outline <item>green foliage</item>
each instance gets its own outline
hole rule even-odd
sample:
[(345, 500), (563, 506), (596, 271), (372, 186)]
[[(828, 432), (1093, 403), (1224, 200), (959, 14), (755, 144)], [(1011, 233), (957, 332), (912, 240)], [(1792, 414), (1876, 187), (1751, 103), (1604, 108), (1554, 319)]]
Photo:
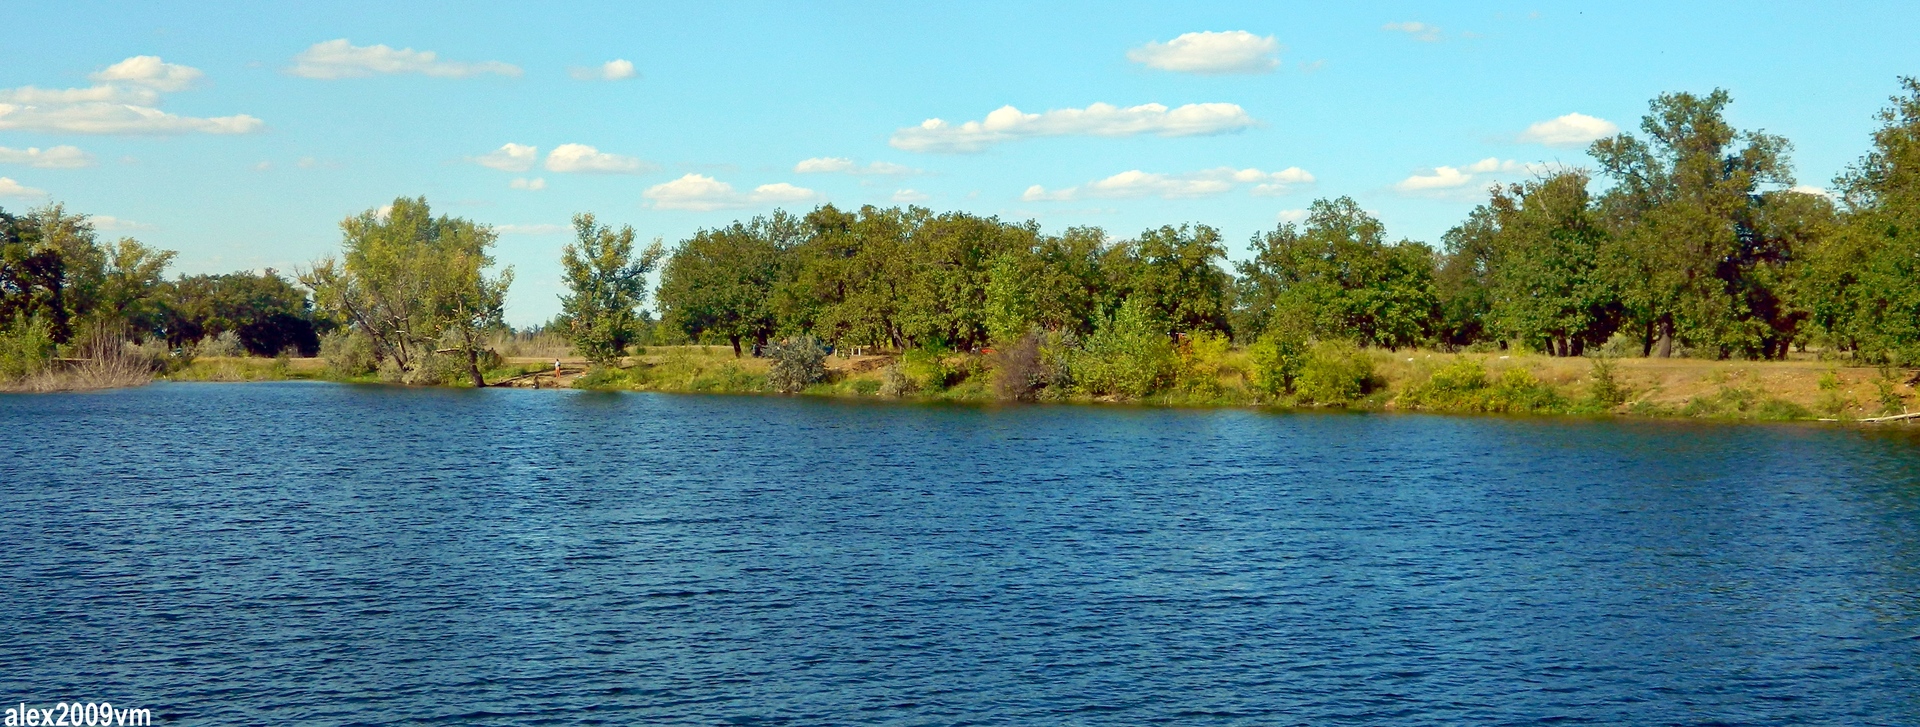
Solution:
[(1066, 363), (1075, 385), (1081, 392), (1095, 396), (1116, 396), (1126, 398), (1142, 398), (1166, 385), (1176, 373), (1178, 361), (1163, 320), (1158, 317), (1150, 302), (1130, 297), (1111, 318), (1105, 319), (1080, 349), (1069, 354)]
[(1294, 390), (1300, 403), (1342, 406), (1359, 400), (1374, 388), (1373, 361), (1364, 350), (1350, 342), (1341, 340), (1327, 340), (1313, 345), (1294, 382)]
[(513, 277), (511, 267), (490, 278), (486, 272), (494, 262), (488, 252), (497, 237), (491, 228), (461, 218), (433, 217), (425, 198), (399, 198), (385, 209), (372, 209), (342, 222), (343, 253), (340, 259), (325, 258), (300, 278), (314, 292), (321, 310), (367, 334), (383, 370), (383, 380), (434, 381), (448, 364), (438, 360), (443, 342), (452, 342), (451, 354), (464, 361), (469, 381), (476, 386), (484, 385), (479, 363), (488, 335), (501, 326), (504, 297)]
[(1023, 265), (1021, 257), (1011, 253), (1002, 253), (989, 270), (985, 294), (985, 321), (990, 340), (998, 342), (1012, 342), (1027, 335), (1035, 324), (1039, 314), (1034, 302), (1028, 265)]
[(1228, 370), (1226, 361), (1230, 346), (1230, 340), (1222, 334), (1199, 331), (1185, 336), (1177, 349), (1179, 362), (1176, 378), (1178, 388), (1191, 397), (1218, 398), (1223, 394), (1222, 377)]
[(16, 381), (40, 372), (45, 369), (55, 352), (56, 345), (52, 337), (52, 327), (44, 318), (37, 316), (32, 317), (16, 316), (6, 327), (0, 330), (0, 381)]
[(1415, 345), (1429, 338), (1440, 311), (1434, 280), (1434, 254), (1428, 247), (1414, 242), (1386, 243), (1384, 226), (1349, 197), (1312, 202), (1304, 228), (1288, 223), (1252, 239), (1253, 259), (1236, 265), (1240, 273), (1236, 330), (1245, 332), (1264, 331), (1275, 317), (1296, 319), (1306, 332), (1319, 337), (1357, 339), (1361, 344), (1400, 347)]
[(919, 384), (913, 377), (908, 375), (900, 364), (896, 363), (883, 369), (877, 393), (881, 396), (891, 398), (897, 398), (911, 395), (919, 391)]
[(788, 274), (792, 247), (798, 244), (804, 229), (801, 221), (778, 211), (773, 216), (699, 232), (678, 244), (663, 268), (659, 293), (663, 324), (696, 341), (708, 335), (729, 341), (738, 357), (744, 340), (764, 345), (777, 329), (777, 290)]
[(1528, 348), (1560, 356), (1580, 356), (1588, 345), (1603, 343), (1617, 325), (1617, 298), (1600, 265), (1600, 253), (1608, 238), (1587, 195), (1588, 176), (1582, 171), (1559, 171), (1534, 181), (1495, 189), (1489, 204), (1493, 225), (1490, 239), (1487, 318), (1494, 335), (1524, 342)]
[(1713, 393), (1694, 397), (1681, 409), (1680, 414), (1687, 417), (1784, 421), (1812, 418), (1812, 414), (1802, 406), (1782, 399), (1767, 397), (1757, 390), (1747, 387), (1727, 386)]
[(1247, 349), (1250, 364), (1249, 381), (1255, 390), (1269, 400), (1274, 400), (1293, 389), (1294, 383), (1304, 366), (1308, 357), (1310, 342), (1304, 335), (1284, 327), (1273, 327)]
[(1481, 361), (1472, 357), (1462, 357), (1436, 370), (1425, 380), (1409, 386), (1396, 400), (1399, 405), (1413, 410), (1513, 413), (1545, 413), (1565, 410), (1566, 403), (1563, 398), (1524, 368), (1516, 367), (1503, 370), (1498, 377), (1490, 377)]
[(1873, 381), (1876, 391), (1876, 401), (1879, 406), (1881, 415), (1892, 415), (1906, 413), (1906, 399), (1898, 390), (1900, 378), (1891, 366), (1882, 366), (1877, 377)]
[(1841, 348), (1856, 350), (1867, 361), (1909, 365), (1920, 364), (1920, 78), (1901, 78), (1902, 93), (1877, 116), (1883, 125), (1874, 132), (1870, 151), (1837, 180), (1848, 209), (1834, 237), (1809, 256), (1802, 293), (1814, 319)]
[(1605, 355), (1593, 359), (1590, 375), (1591, 381), (1588, 392), (1588, 401), (1603, 409), (1610, 409), (1625, 403), (1632, 392), (1618, 380), (1613, 360)]
[(960, 380), (960, 372), (949, 363), (948, 357), (950, 352), (937, 345), (908, 350), (901, 355), (894, 367), (911, 382), (904, 391), (911, 392), (937, 392), (950, 386)]
[(658, 240), (635, 257), (633, 228), (625, 225), (618, 231), (597, 223), (592, 214), (577, 214), (573, 219), (577, 241), (564, 248), (562, 258), (563, 276), (569, 292), (562, 296), (563, 313), (574, 349), (594, 363), (603, 365), (616, 362), (639, 336), (642, 325), (639, 309), (646, 299), (646, 277), (665, 254)]
[(1152, 314), (1175, 332), (1225, 332), (1229, 330), (1229, 297), (1232, 286), (1231, 277), (1220, 266), (1227, 256), (1218, 231), (1206, 225), (1183, 225), (1179, 227), (1165, 226), (1145, 231), (1135, 240), (1122, 246), (1122, 254), (1113, 258), (1123, 275), (1129, 301), (1138, 300), (1150, 307)]
[(370, 337), (362, 331), (342, 329), (330, 333), (321, 341), (320, 356), (326, 360), (328, 371), (336, 377), (351, 378), (363, 376), (374, 372), (379, 365)]
[(1003, 400), (1031, 400), (1037, 398), (1037, 394), (1053, 380), (1054, 376), (1049, 370), (1041, 348), (1045, 335), (1037, 331), (1028, 331), (997, 352), (995, 360), (993, 386), (996, 398)]
[(193, 346), (194, 355), (204, 357), (237, 357), (246, 355), (247, 351), (241, 344), (237, 332), (229, 330), (205, 337)]
[(824, 380), (827, 374), (825, 362), (827, 352), (812, 336), (801, 336), (773, 344), (769, 348), (770, 367), (767, 376), (768, 383), (779, 393), (797, 393), (814, 383)]

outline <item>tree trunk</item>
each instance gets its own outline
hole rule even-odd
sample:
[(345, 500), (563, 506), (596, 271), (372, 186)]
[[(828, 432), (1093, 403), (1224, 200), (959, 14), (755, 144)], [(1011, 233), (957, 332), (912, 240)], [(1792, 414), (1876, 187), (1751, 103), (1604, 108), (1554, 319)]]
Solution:
[(742, 354), (741, 337), (736, 335), (729, 337), (733, 352), (733, 354), (736, 359), (740, 358)]
[(477, 348), (470, 345), (466, 350), (469, 367), (469, 372), (472, 384), (476, 388), (485, 388), (486, 384), (481, 372), (477, 364)]
[(1662, 358), (1671, 358), (1673, 338), (1673, 325), (1670, 318), (1663, 318), (1658, 322), (1657, 357)]
[(1651, 357), (1655, 340), (1654, 325), (1650, 320), (1643, 328), (1643, 336), (1642, 357)]
[(1569, 356), (1574, 357), (1581, 357), (1584, 353), (1584, 341), (1578, 337), (1570, 339), (1569, 347)]

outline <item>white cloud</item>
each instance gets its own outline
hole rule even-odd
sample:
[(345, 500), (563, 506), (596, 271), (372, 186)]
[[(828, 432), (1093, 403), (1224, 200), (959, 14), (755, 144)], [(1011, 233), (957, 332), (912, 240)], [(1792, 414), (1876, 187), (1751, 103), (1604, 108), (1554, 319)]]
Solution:
[(1457, 189), (1471, 185), (1482, 179), (1481, 175), (1539, 174), (1548, 170), (1548, 166), (1540, 163), (1523, 163), (1512, 160), (1501, 160), (1496, 157), (1490, 157), (1461, 167), (1439, 166), (1426, 173), (1416, 173), (1395, 184), (1395, 189), (1404, 193), (1431, 193)]
[(344, 38), (317, 43), (294, 57), (294, 65), (286, 70), (290, 74), (307, 78), (327, 80), (370, 76), (377, 74), (396, 74), (415, 73), (437, 77), (462, 78), (485, 74), (519, 77), (523, 72), (516, 66), (498, 61), (468, 62), (442, 61), (433, 51), (418, 51), (408, 48), (397, 50), (386, 45), (354, 46)]
[(689, 173), (675, 180), (654, 186), (643, 193), (644, 197), (653, 201), (655, 208), (701, 211), (746, 207), (763, 204), (802, 202), (821, 199), (816, 191), (786, 183), (777, 183), (758, 186), (752, 194), (740, 194), (729, 184), (704, 175)]
[(551, 235), (571, 232), (573, 228), (567, 225), (543, 223), (541, 224), (505, 224), (492, 226), (496, 233), (503, 235)]
[(575, 143), (559, 145), (548, 154), (545, 164), (546, 170), (563, 173), (589, 173), (636, 174), (650, 171), (654, 168), (638, 158), (602, 152), (591, 146)]
[(1166, 43), (1151, 42), (1127, 52), (1127, 59), (1160, 70), (1204, 74), (1238, 74), (1271, 72), (1280, 64), (1277, 55), (1282, 46), (1271, 36), (1261, 37), (1246, 31), (1192, 32), (1183, 34)]
[(932, 198), (926, 194), (913, 189), (908, 188), (906, 189), (900, 189), (894, 192), (891, 198), (893, 202), (904, 204), (914, 204), (927, 201)]
[(850, 159), (834, 157), (824, 157), (806, 159), (796, 164), (792, 171), (799, 173), (843, 173), (853, 175), (872, 175), (895, 176), (914, 175), (924, 173), (918, 169), (888, 162), (873, 162), (862, 166)]
[(1549, 120), (1532, 124), (1518, 137), (1520, 141), (1551, 146), (1578, 146), (1619, 133), (1620, 127), (1613, 122), (1579, 113), (1571, 113)]
[(546, 183), (543, 178), (516, 178), (510, 182), (509, 188), (532, 191), (536, 191), (545, 189)]
[(241, 134), (256, 131), (265, 125), (260, 119), (244, 114), (220, 117), (198, 118), (167, 113), (157, 108), (163, 92), (183, 90), (205, 74), (191, 67), (166, 63), (156, 56), (136, 56), (112, 65), (91, 76), (104, 84), (85, 88), (47, 89), (29, 85), (0, 91), (0, 130), (13, 130), (92, 134), (175, 134), (186, 133)]
[(1831, 200), (1835, 198), (1831, 191), (1820, 187), (1808, 185), (1798, 185), (1789, 188), (1785, 191), (1817, 196), (1823, 197)]
[(569, 74), (574, 78), (580, 80), (598, 80), (613, 81), (633, 78), (638, 75), (632, 62), (621, 59), (617, 59), (595, 67), (573, 67), (569, 69)]
[(1441, 39), (1441, 28), (1422, 22), (1396, 22), (1383, 25), (1382, 30), (1408, 33), (1417, 40), (1425, 42), (1435, 42)]
[(89, 134), (175, 134), (197, 132), (216, 134), (243, 134), (259, 130), (265, 125), (260, 119), (244, 114), (223, 117), (199, 118), (170, 114), (151, 107), (126, 104), (104, 103), (85, 103), (59, 106), (20, 105), (0, 103), (0, 130), (46, 131)]
[(1308, 215), (1309, 211), (1305, 209), (1290, 209), (1279, 212), (1277, 216), (1277, 222), (1286, 223), (1297, 223), (1305, 219)]
[(148, 230), (155, 229), (154, 225), (127, 220), (105, 215), (89, 215), (88, 220), (97, 230), (121, 231)]
[(1010, 105), (991, 112), (983, 119), (954, 125), (938, 118), (928, 119), (917, 126), (898, 129), (889, 141), (894, 148), (917, 152), (962, 153), (980, 151), (994, 144), (1023, 138), (1071, 135), (1126, 136), (1148, 133), (1169, 137), (1218, 134), (1242, 130), (1257, 123), (1241, 106), (1229, 103), (1190, 104), (1171, 109), (1156, 103), (1123, 108), (1097, 102), (1084, 109), (1056, 109), (1037, 114), (1024, 113)]
[(474, 158), (475, 163), (493, 169), (510, 172), (525, 172), (532, 168), (536, 162), (538, 150), (535, 146), (518, 144), (509, 142), (494, 151), (484, 155)]
[(89, 102), (122, 103), (149, 106), (159, 103), (160, 93), (150, 88), (130, 88), (108, 85), (98, 85), (86, 88), (60, 89), (45, 89), (29, 85), (12, 89), (0, 89), (0, 103), (12, 103), (34, 105), (62, 105)]
[(1050, 191), (1039, 185), (1030, 186), (1022, 195), (1023, 201), (1063, 201), (1083, 198), (1125, 198), (1158, 197), (1168, 199), (1190, 198), (1216, 195), (1228, 192), (1243, 184), (1254, 184), (1253, 193), (1259, 195), (1276, 195), (1288, 192), (1291, 185), (1313, 183), (1314, 176), (1297, 166), (1271, 173), (1252, 168), (1240, 169), (1222, 167), (1184, 174), (1162, 174), (1131, 170), (1079, 186)]
[(167, 92), (182, 91), (204, 76), (202, 71), (188, 66), (166, 63), (157, 56), (134, 56), (126, 59), (90, 76), (91, 80), (108, 83), (127, 83)]
[(24, 186), (10, 178), (0, 176), (0, 197), (41, 197), (47, 194), (44, 190)]
[(76, 147), (63, 145), (44, 149), (37, 148), (15, 149), (0, 146), (0, 163), (24, 164), (42, 168), (75, 168), (92, 166), (96, 162), (92, 156)]

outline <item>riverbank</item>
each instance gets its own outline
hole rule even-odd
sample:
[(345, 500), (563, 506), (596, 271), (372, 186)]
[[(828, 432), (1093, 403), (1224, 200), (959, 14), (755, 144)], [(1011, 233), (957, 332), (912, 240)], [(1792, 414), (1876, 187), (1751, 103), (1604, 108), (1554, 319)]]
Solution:
[[(1366, 391), (1341, 408), (1366, 411), (1488, 412), (1777, 421), (1856, 421), (1905, 412), (1917, 393), (1905, 371), (1843, 365), (1810, 357), (1779, 361), (1724, 361), (1630, 358), (1605, 360), (1529, 355), (1370, 350), (1365, 353), (1374, 369)], [(551, 358), (511, 358), (485, 375), (490, 386), (688, 393), (771, 394), (767, 358), (734, 357), (726, 346), (651, 347), (613, 367), (590, 367), (583, 359), (565, 358), (556, 377)], [(804, 389), (800, 395), (924, 402), (995, 402), (994, 356), (951, 354), (902, 358), (888, 355), (827, 358), (827, 378)], [(1150, 406), (1324, 408), (1285, 397), (1264, 399), (1248, 384), (1245, 352), (1230, 353), (1210, 381), (1184, 381), (1168, 390), (1127, 402), (1113, 397), (1043, 396), (1041, 400), (1068, 403), (1130, 403)], [(202, 357), (157, 379), (184, 382), (231, 382), (313, 380), (346, 383), (381, 383), (377, 376), (342, 378), (331, 374), (322, 358)], [(13, 391), (68, 390), (101, 386), (21, 386)], [(139, 384), (115, 379), (114, 387)]]

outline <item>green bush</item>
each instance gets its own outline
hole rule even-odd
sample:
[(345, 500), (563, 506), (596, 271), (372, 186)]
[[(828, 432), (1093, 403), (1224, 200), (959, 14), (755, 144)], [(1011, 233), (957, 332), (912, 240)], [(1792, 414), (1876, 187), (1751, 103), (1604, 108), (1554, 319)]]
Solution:
[(1294, 390), (1301, 404), (1343, 405), (1356, 401), (1371, 391), (1374, 385), (1373, 362), (1366, 352), (1348, 341), (1322, 341), (1314, 345), (1309, 352), (1295, 381)]
[(1758, 390), (1742, 387), (1724, 387), (1719, 392), (1693, 397), (1680, 412), (1683, 416), (1705, 418), (1755, 419), (1781, 421), (1813, 418), (1806, 408), (1794, 403), (1775, 398), (1764, 398)]
[(1309, 345), (1305, 337), (1278, 330), (1270, 330), (1248, 348), (1250, 366), (1249, 379), (1254, 389), (1271, 400), (1291, 391), (1306, 361)]
[(371, 338), (357, 331), (337, 330), (324, 337), (321, 343), (321, 355), (326, 361), (329, 372), (335, 376), (345, 378), (362, 376), (375, 371), (377, 366)]
[(1164, 323), (1154, 316), (1147, 302), (1140, 298), (1129, 298), (1113, 316), (1101, 322), (1095, 332), (1087, 338), (1081, 348), (1068, 356), (1067, 365), (1076, 387), (1084, 393), (1096, 396), (1110, 395), (1140, 399), (1163, 387), (1174, 377), (1178, 364), (1174, 348), (1167, 335)]
[(1632, 392), (1618, 381), (1611, 356), (1603, 356), (1594, 358), (1590, 374), (1592, 380), (1588, 393), (1589, 401), (1600, 408), (1609, 409), (1623, 404)]
[(1179, 365), (1177, 380), (1180, 389), (1191, 396), (1216, 398), (1222, 395), (1221, 375), (1227, 371), (1226, 358), (1230, 349), (1230, 340), (1224, 335), (1203, 331), (1199, 331), (1186, 336), (1177, 350)]
[(42, 318), (36, 316), (32, 318), (20, 317), (15, 319), (10, 326), (0, 330), (0, 380), (20, 380), (44, 370), (53, 357), (57, 347), (51, 336), (51, 326)]
[(928, 346), (908, 350), (902, 354), (895, 366), (901, 374), (907, 377), (911, 384), (902, 390), (908, 393), (919, 391), (936, 392), (944, 389), (958, 381), (960, 373), (947, 359), (949, 353), (944, 347)]
[(1425, 380), (1409, 386), (1396, 400), (1401, 407), (1437, 411), (1540, 413), (1564, 410), (1565, 402), (1560, 395), (1523, 368), (1517, 367), (1505, 370), (1496, 377), (1490, 377), (1481, 360), (1463, 357), (1436, 370)]
[[(825, 363), (827, 352), (813, 336), (801, 336), (773, 344), (769, 348), (770, 365), (766, 380), (779, 393), (799, 393), (810, 385), (825, 379), (827, 372)], [(736, 376), (728, 376), (726, 383), (730, 385), (744, 385), (744, 380)]]
[(888, 366), (882, 371), (881, 378), (876, 393), (881, 396), (891, 398), (896, 398), (913, 394), (918, 390), (918, 384), (913, 377), (907, 375), (900, 364), (897, 362)]

